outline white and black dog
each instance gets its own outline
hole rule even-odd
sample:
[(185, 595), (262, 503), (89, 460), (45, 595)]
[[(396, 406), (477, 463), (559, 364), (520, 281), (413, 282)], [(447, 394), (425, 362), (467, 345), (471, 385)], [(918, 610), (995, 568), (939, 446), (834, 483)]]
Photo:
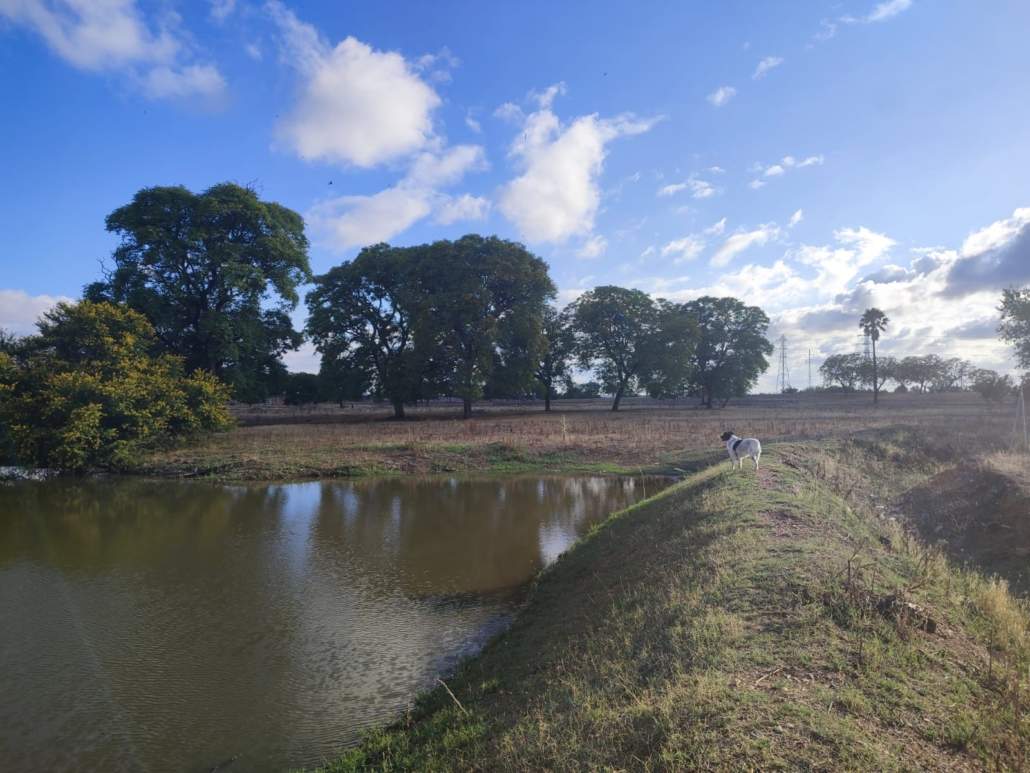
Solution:
[(742, 458), (749, 457), (754, 461), (755, 469), (758, 469), (761, 452), (761, 444), (757, 438), (740, 438), (731, 431), (722, 433), (721, 438), (725, 443), (731, 462), (736, 464), (738, 468), (742, 468)]

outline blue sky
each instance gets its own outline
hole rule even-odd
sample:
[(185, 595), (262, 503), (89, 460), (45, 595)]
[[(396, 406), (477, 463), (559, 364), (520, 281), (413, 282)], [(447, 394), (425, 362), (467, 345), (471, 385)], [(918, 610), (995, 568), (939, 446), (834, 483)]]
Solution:
[[(144, 186), (182, 184), (197, 191), (223, 180), (238, 181), (304, 214), (312, 241), (312, 267), (321, 273), (375, 240), (405, 244), (481, 231), (517, 239), (548, 261), (564, 302), (596, 284), (622, 284), (681, 301), (706, 293), (732, 294), (768, 310), (773, 336), (788, 335), (796, 386), (806, 385), (804, 358), (855, 349), (859, 313), (875, 303), (893, 320), (883, 347), (890, 353), (960, 355), (992, 368), (1012, 366), (993, 333), (1000, 287), (1030, 283), (1030, 58), (1025, 45), (1030, 3), (909, 0), (818, 2), (487, 3), (137, 2), (130, 0), (0, 0), (0, 86), (5, 120), (0, 123), (0, 227), (0, 326), (27, 333), (39, 312), (96, 278), (114, 243), (102, 219)], [(315, 369), (318, 363), (308, 347), (288, 359), (293, 369)]]

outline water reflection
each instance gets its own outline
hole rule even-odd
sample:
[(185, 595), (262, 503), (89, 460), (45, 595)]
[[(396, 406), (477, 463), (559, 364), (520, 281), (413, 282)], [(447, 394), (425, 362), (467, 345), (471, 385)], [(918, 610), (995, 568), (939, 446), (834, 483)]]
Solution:
[(362, 728), (394, 716), (446, 666), (509, 616), (519, 587), (601, 517), (641, 497), (640, 480), (535, 478), (498, 480), (418, 479), (235, 486), (129, 480), (19, 482), (0, 484), (0, 663), (5, 677), (0, 697), (0, 770), (202, 770), (237, 755), (233, 770), (269, 770), (318, 762), (355, 738)]

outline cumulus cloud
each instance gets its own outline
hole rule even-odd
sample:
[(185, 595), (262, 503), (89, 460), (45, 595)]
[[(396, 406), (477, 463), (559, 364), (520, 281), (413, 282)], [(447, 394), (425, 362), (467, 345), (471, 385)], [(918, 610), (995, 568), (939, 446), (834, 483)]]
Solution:
[(0, 328), (19, 336), (31, 334), (36, 332), (36, 322), (45, 312), (51, 310), (58, 302), (70, 302), (74, 300), (65, 296), (39, 295), (31, 295), (22, 290), (14, 289), (0, 289)]
[(773, 223), (760, 226), (752, 231), (741, 231), (730, 235), (712, 257), (711, 265), (717, 267), (725, 266), (741, 253), (753, 246), (762, 246), (779, 235), (780, 229)]
[(460, 145), (441, 153), (423, 152), (415, 158), (406, 175), (395, 185), (372, 195), (356, 195), (340, 196), (318, 203), (306, 213), (307, 220), (318, 237), (337, 249), (345, 249), (389, 240), (433, 212), (437, 223), (448, 224), (461, 220), (479, 219), (485, 216), (489, 208), (489, 201), (466, 194), (456, 198), (441, 193), (438, 189), (455, 184), (468, 172), (482, 170), (487, 166), (481, 146)]
[(951, 297), (964, 296), (981, 290), (996, 289), (1011, 285), (1022, 285), (1030, 282), (1030, 208), (1021, 208), (1014, 211), (1013, 216), (995, 222), (969, 235), (964, 242), (958, 255), (951, 263), (948, 269), (944, 294)]
[(758, 64), (752, 76), (756, 80), (763, 78), (772, 70), (781, 65), (784, 61), (783, 57), (770, 56), (762, 59)]
[(180, 17), (173, 13), (164, 13), (155, 20), (147, 20), (134, 0), (58, 1), (48, 0), (1, 0), (0, 17), (36, 32), (57, 55), (77, 69), (94, 72), (118, 72), (124, 74), (130, 82), (141, 87), (146, 97), (154, 98), (202, 96), (207, 97), (220, 95), (225, 87), (225, 80), (213, 64), (196, 64), (190, 37), (179, 28)]
[(704, 230), (704, 235), (715, 236), (720, 235), (724, 233), (727, 221), (727, 217), (724, 217)]
[(730, 86), (721, 86), (705, 98), (714, 106), (721, 107), (728, 103), (736, 94), (736, 89)]
[(473, 196), (468, 193), (457, 197), (448, 197), (439, 204), (434, 219), (437, 224), (447, 225), (460, 221), (483, 220), (489, 212), (492, 203), (486, 198)]
[(502, 213), (515, 224), (523, 238), (533, 242), (562, 242), (572, 236), (591, 234), (600, 201), (599, 179), (602, 171), (608, 143), (617, 138), (639, 134), (650, 130), (659, 118), (646, 119), (627, 114), (611, 118), (601, 118), (596, 114), (578, 117), (565, 126), (551, 109), (554, 100), (565, 88), (559, 84), (533, 96), (539, 108), (523, 118), (522, 130), (510, 148), (510, 154), (522, 168), (522, 173), (502, 188), (499, 204)]
[(429, 145), (433, 137), (432, 113), (441, 103), (440, 97), (420, 76), (416, 68), (399, 53), (376, 50), (353, 37), (348, 37), (332, 48), (312, 26), (301, 21), (280, 2), (269, 2), (266, 8), (280, 31), (282, 58), (299, 71), (304, 80), (296, 105), (278, 127), (279, 135), (301, 158), (336, 162), (366, 168), (409, 156)]

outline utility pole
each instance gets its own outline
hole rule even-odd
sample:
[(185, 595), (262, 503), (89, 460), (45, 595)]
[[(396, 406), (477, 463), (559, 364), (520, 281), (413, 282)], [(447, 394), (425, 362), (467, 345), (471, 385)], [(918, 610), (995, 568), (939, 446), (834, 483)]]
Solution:
[(811, 347), (808, 350), (808, 390), (810, 391), (812, 388), (812, 356)]

